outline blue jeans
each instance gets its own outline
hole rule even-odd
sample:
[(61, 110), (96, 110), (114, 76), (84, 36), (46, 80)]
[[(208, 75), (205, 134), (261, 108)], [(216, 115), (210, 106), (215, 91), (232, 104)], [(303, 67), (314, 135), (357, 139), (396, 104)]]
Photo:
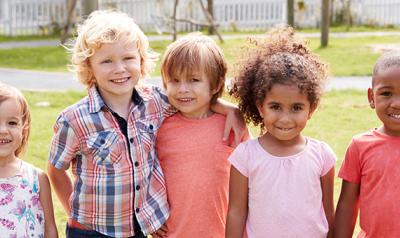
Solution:
[[(112, 237), (102, 234), (94, 230), (85, 230), (68, 226), (68, 224), (67, 223), (66, 230), (66, 238), (112, 238)], [(144, 234), (140, 231), (135, 233), (137, 234), (136, 235), (129, 238), (145, 238), (148, 236), (144, 236)]]

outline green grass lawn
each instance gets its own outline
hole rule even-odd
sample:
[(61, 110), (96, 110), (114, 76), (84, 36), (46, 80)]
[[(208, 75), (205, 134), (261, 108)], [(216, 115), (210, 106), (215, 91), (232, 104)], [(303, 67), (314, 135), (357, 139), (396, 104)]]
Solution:
[[(374, 113), (374, 111), (369, 108), (365, 92), (350, 90), (344, 91), (332, 91), (327, 93), (322, 100), (321, 105), (308, 124), (303, 134), (328, 142), (339, 157), (336, 166), (336, 172), (338, 171), (346, 148), (352, 136), (356, 134), (378, 126), (379, 122)], [(29, 162), (41, 168), (45, 169), (47, 161), (48, 151), (52, 134), (52, 126), (59, 112), (67, 106), (75, 102), (85, 95), (82, 93), (73, 92), (63, 93), (46, 93), (24, 92), (29, 102), (32, 113), (32, 121), (31, 136), (28, 151), (24, 159)], [(66, 217), (62, 208), (55, 194), (53, 194), (53, 198), (55, 205), (55, 212), (57, 224), (61, 238), (65, 237), (65, 227)], [(336, 202), (340, 191), (340, 179), (335, 179), (335, 200)], [(38, 103), (44, 101), (49, 102), (51, 106), (45, 107), (37, 106)], [(253, 134), (257, 135), (257, 128), (251, 127)]]
[[(310, 39), (311, 47), (316, 53), (320, 54), (323, 59), (330, 64), (331, 75), (338, 76), (359, 76), (370, 75), (375, 61), (379, 57), (379, 53), (375, 53), (370, 46), (372, 44), (396, 44), (400, 42), (400, 36), (370, 36), (368, 37), (338, 38), (331, 37), (329, 46), (323, 49), (319, 48), (319, 39), (316, 38)], [(66, 66), (69, 62), (69, 58), (64, 48), (60, 47), (42, 47), (38, 48), (6, 49), (0, 50), (0, 67), (5, 67), (46, 71), (68, 71)], [(240, 57), (241, 49), (246, 43), (246, 39), (228, 39), (224, 44), (220, 44), (224, 52), (229, 65), (229, 75), (233, 76), (233, 63)], [(162, 55), (170, 41), (151, 41), (151, 48)], [(160, 76), (160, 62), (158, 62), (157, 67), (153, 72), (153, 76)]]

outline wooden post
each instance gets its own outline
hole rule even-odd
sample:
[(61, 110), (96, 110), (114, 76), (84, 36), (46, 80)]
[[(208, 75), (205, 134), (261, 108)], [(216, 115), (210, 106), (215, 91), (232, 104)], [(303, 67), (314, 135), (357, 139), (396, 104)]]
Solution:
[(320, 0), (322, 1), (321, 14), (321, 47), (326, 47), (328, 46), (329, 36), (329, 24), (330, 26), (329, 18), (330, 0)]
[(290, 26), (294, 27), (294, 0), (287, 0), (287, 24)]

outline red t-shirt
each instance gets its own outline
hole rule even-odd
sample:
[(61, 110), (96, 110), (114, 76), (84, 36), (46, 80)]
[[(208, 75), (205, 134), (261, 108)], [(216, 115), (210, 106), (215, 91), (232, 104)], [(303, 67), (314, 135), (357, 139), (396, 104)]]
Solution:
[(360, 193), (359, 197), (360, 209), (360, 227), (365, 233), (362, 237), (381, 238), (400, 237), (400, 137), (393, 137), (379, 133), (376, 129), (369, 132), (364, 133), (353, 138), (348, 148), (339, 173), (339, 177), (349, 182), (360, 184)]

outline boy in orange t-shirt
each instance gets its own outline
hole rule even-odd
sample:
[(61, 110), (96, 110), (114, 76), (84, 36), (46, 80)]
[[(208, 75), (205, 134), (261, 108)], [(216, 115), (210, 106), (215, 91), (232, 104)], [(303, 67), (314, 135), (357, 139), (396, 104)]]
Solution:
[(340, 238), (352, 237), (359, 207), (360, 211), (360, 226), (362, 230), (357, 237), (378, 237), (391, 238), (400, 237), (400, 207), (398, 203), (400, 195), (400, 52), (389, 52), (380, 57), (374, 67), (372, 83), (372, 88), (368, 88), (368, 99), (371, 107), (376, 113), (383, 125), (377, 128), (354, 137), (347, 150), (339, 175), (343, 180), (342, 189), (337, 207), (334, 236)]
[(161, 70), (164, 84), (169, 101), (179, 112), (164, 121), (157, 135), (156, 148), (166, 181), (167, 195), (170, 208), (170, 216), (163, 227), (152, 236), (157, 237), (221, 237), (225, 237), (225, 227), (228, 199), (229, 170), (230, 165), (227, 159), (233, 149), (230, 145), (233, 137), (225, 141), (221, 140), (224, 130), (225, 116), (212, 112), (211, 107), (223, 92), (226, 70), (226, 63), (219, 47), (211, 38), (198, 34), (190, 34), (173, 43), (168, 47), (164, 57)]

